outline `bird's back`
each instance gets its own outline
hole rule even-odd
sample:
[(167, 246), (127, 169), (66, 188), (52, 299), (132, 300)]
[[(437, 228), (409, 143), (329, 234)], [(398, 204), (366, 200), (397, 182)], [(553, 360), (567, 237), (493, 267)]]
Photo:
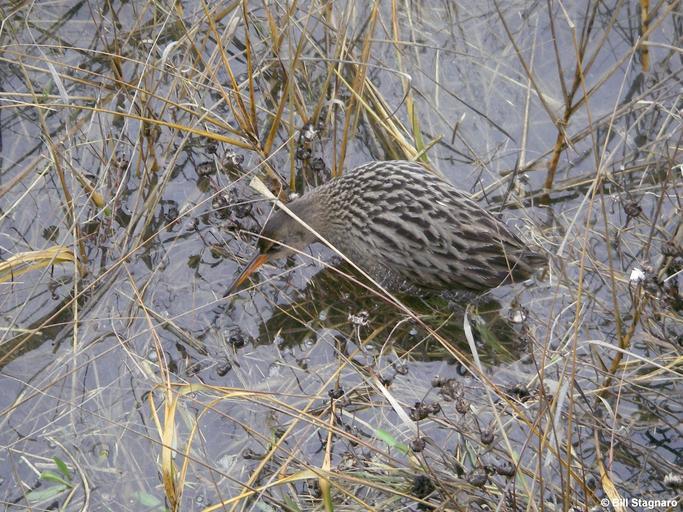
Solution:
[(505, 283), (526, 280), (544, 259), (528, 250), (522, 241), (505, 225), (447, 182), (429, 173), (420, 164), (404, 161), (386, 161), (366, 164), (319, 188), (334, 216), (330, 217), (328, 233), (329, 240), (358, 264), (366, 268), (383, 268), (422, 288), (442, 289), (453, 288), (480, 290), (492, 288)]

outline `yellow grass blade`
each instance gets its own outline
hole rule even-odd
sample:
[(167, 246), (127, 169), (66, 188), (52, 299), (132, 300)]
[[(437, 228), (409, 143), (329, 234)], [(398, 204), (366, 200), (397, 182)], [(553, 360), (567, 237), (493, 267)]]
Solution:
[[(47, 249), (36, 251), (30, 251), (17, 254), (5, 261), (0, 263), (0, 283), (5, 282), (9, 282), (26, 273), (35, 270), (39, 270), (59, 263), (72, 262), (77, 262), (77, 259), (73, 252), (70, 248), (63, 246), (55, 246)], [(83, 272), (79, 264), (79, 272)]]

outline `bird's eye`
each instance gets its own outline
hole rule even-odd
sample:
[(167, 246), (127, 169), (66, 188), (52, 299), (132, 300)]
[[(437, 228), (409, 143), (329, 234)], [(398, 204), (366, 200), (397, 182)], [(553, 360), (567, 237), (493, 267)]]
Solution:
[(257, 246), (258, 250), (261, 254), (272, 254), (273, 251), (276, 250), (276, 244), (268, 240), (261, 238), (258, 242)]
[(281, 249), (281, 247), (279, 243), (271, 242), (269, 242), (267, 246), (265, 248), (264, 254), (273, 254), (277, 252)]

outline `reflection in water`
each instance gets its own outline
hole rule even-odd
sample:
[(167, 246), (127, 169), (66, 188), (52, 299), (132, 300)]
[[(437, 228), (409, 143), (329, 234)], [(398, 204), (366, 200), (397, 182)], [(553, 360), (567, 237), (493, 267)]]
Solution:
[[(348, 265), (342, 264), (335, 267), (325, 268), (311, 279), (292, 303), (275, 308), (271, 317), (261, 324), (255, 344), (271, 344), (276, 332), (282, 346), (297, 346), (315, 337), (320, 330), (335, 329), (341, 338), (358, 343), (370, 343), (375, 347), (391, 344), (398, 355), (421, 361), (451, 359), (448, 351), (421, 326), (397, 307), (377, 294), (339, 273), (354, 275)], [(443, 338), (465, 352), (469, 352), (463, 329), (464, 312), (468, 304), (473, 304), (469, 317), (483, 362), (494, 365), (519, 359), (525, 348), (520, 326), (509, 319), (505, 308), (494, 298), (488, 295), (477, 299), (453, 293), (418, 296), (400, 293), (395, 296), (426, 324)]]

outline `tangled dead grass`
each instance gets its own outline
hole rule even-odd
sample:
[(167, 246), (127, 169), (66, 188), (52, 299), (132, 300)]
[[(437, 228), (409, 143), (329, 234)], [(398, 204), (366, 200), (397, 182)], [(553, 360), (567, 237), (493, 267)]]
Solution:
[[(3, 426), (8, 485), (2, 500), (29, 507), (57, 500), (63, 508), (124, 501), (130, 509), (396, 510), (417, 508), (447, 510), (587, 510), (607, 500), (619, 511), (623, 498), (678, 500), (681, 353), (681, 202), (680, 37), (676, 1), (644, 7), (637, 25), (631, 5), (585, 2), (568, 9), (564, 4), (490, 3), (475, 7), (454, 2), (255, 3), (246, 1), (210, 4), (22, 5), (2, 10), (2, 170), (0, 188), (2, 314)], [(312, 278), (309, 262), (269, 274), (259, 284), (235, 296), (222, 297), (230, 269), (238, 268), (267, 209), (244, 185), (257, 173), (280, 198), (371, 158), (418, 159), (520, 225), (523, 235), (553, 255), (550, 271), (530, 288), (498, 291), (488, 304), (448, 304), (446, 300), (400, 302), (372, 293), (330, 268)]]

